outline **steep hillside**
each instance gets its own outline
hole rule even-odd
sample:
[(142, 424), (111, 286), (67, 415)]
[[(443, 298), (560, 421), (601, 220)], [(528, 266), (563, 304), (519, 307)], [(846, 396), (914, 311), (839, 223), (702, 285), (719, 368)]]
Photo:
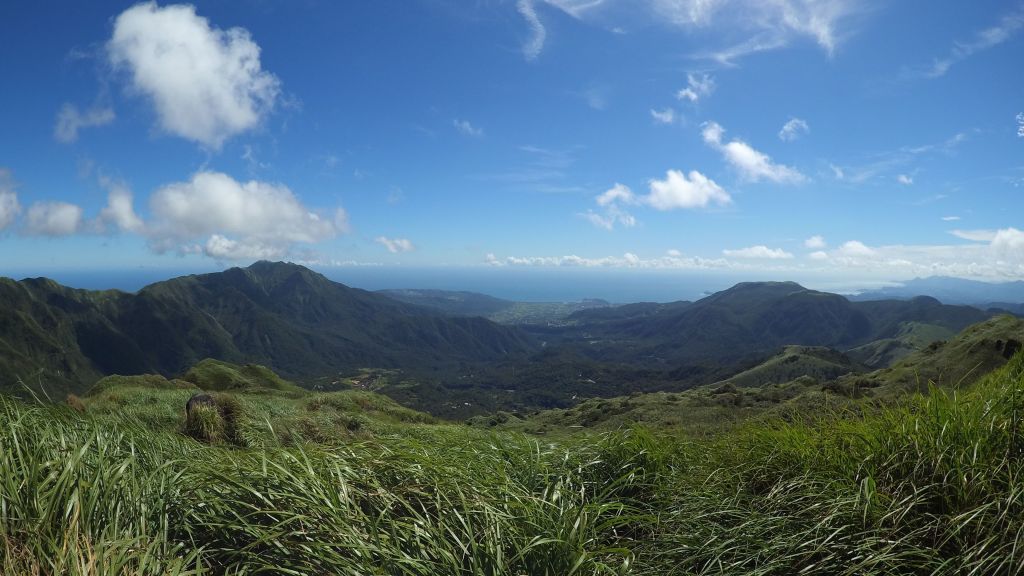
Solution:
[(860, 388), (877, 388), (876, 394), (888, 395), (899, 394), (909, 390), (926, 390), (932, 384), (944, 387), (959, 386), (969, 384), (986, 374), (1004, 365), (1019, 350), (1024, 342), (1024, 319), (1009, 315), (1002, 315), (971, 326), (947, 341), (936, 341), (922, 350), (909, 355), (888, 367), (857, 378), (841, 378), (840, 383), (848, 386), (855, 385)]

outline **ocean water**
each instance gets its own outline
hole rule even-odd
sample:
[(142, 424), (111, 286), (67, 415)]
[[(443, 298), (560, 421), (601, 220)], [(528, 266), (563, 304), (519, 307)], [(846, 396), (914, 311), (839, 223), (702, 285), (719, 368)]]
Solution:
[(648, 301), (663, 302), (697, 299), (735, 284), (740, 278), (720, 275), (685, 274), (659, 271), (619, 270), (479, 268), (386, 269), (352, 268), (327, 270), (323, 273), (333, 280), (352, 286), (370, 290), (402, 288), (454, 290), (477, 292), (514, 301), (550, 302), (575, 301), (594, 297), (616, 303)]

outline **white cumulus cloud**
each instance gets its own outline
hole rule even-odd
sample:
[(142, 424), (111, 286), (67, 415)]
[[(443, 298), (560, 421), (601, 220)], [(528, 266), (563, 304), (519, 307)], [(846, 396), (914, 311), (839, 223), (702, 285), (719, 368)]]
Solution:
[(84, 128), (102, 126), (114, 122), (115, 114), (112, 108), (106, 107), (94, 107), (84, 112), (80, 111), (76, 105), (66, 102), (58, 113), (53, 135), (59, 142), (70, 143), (77, 140), (79, 131)]
[(809, 249), (818, 250), (825, 248), (827, 244), (823, 236), (819, 235), (815, 235), (808, 238), (804, 241), (804, 246)]
[(601, 214), (592, 210), (580, 215), (597, 227), (611, 231), (618, 225), (627, 228), (635, 226), (637, 222), (634, 216), (616, 205), (609, 205)]
[(676, 123), (677, 119), (677, 112), (672, 108), (665, 108), (661, 110), (651, 109), (650, 114), (653, 120), (658, 124), (669, 125)]
[[(153, 218), (148, 231), (152, 244), (157, 250), (178, 249), (186, 243), (201, 240), (222, 258), (231, 253), (241, 254), (272, 250), (281, 255), (294, 243), (317, 243), (347, 231), (347, 214), (340, 207), (331, 214), (321, 214), (304, 206), (291, 190), (283, 185), (258, 181), (238, 182), (226, 174), (214, 172), (198, 172), (189, 181), (169, 184), (156, 191), (150, 198), (150, 208)], [(222, 237), (210, 243), (214, 236)], [(228, 239), (238, 244), (228, 245)]]
[(1009, 228), (997, 230), (991, 241), (991, 246), (998, 256), (1005, 259), (1019, 263), (1024, 263), (1024, 232), (1013, 227)]
[(726, 249), (722, 251), (725, 256), (752, 259), (792, 259), (794, 255), (779, 248), (775, 249), (771, 249), (764, 245), (758, 245), (739, 249)]
[(403, 253), (412, 251), (416, 248), (410, 240), (403, 238), (389, 238), (384, 236), (375, 237), (375, 242), (382, 245), (391, 253)]
[(899, 174), (896, 179), (898, 183), (903, 185), (908, 186), (913, 184), (913, 178), (906, 174)]
[(21, 207), (16, 194), (14, 183), (9, 170), (4, 168), (0, 168), (0, 231), (4, 230), (12, 224), (17, 216), (21, 212)]
[(676, 170), (668, 170), (664, 180), (653, 179), (649, 181), (649, 195), (642, 198), (643, 202), (658, 210), (665, 211), (676, 209), (702, 208), (712, 204), (725, 205), (730, 204), (732, 200), (729, 194), (716, 183), (694, 169), (688, 175)]
[(491, 253), (486, 255), (485, 262), (493, 266), (599, 268), (683, 269), (701, 270), (716, 269), (726, 269), (732, 267), (732, 263), (723, 258), (711, 259), (696, 257), (686, 257), (676, 251), (675, 255), (671, 253), (661, 257), (651, 258), (642, 258), (636, 254), (627, 252), (621, 256), (583, 257), (574, 254), (561, 256), (508, 256), (502, 259)]
[(713, 77), (707, 74), (702, 74), (698, 75), (691, 73), (687, 73), (687, 86), (677, 92), (676, 97), (680, 100), (687, 100), (694, 103), (712, 94), (716, 85)]
[(820, 260), (821, 269), (864, 277), (870, 275), (885, 279), (936, 276), (948, 276), (996, 280), (1018, 280), (1024, 277), (1024, 232), (1013, 227), (991, 230), (960, 231), (971, 243), (948, 245), (894, 245), (869, 247), (858, 241), (850, 241), (832, 252), (809, 256), (813, 260)]
[(115, 20), (113, 35), (107, 45), (108, 60), (117, 69), (125, 69), (130, 75), (132, 89), (152, 100), (160, 127), (167, 132), (196, 142), (213, 149), (219, 149), (224, 141), (237, 134), (256, 127), (271, 110), (279, 94), (279, 80), (272, 74), (261, 69), (260, 48), (244, 28), (219, 29), (211, 26), (207, 19), (197, 15), (193, 5), (172, 5), (160, 7), (154, 2), (138, 4), (122, 12)]
[(806, 121), (798, 118), (790, 118), (780, 130), (778, 134), (779, 139), (786, 142), (790, 142), (810, 133), (810, 129)]
[(743, 178), (752, 182), (758, 182), (764, 180), (782, 184), (795, 184), (804, 182), (808, 179), (797, 170), (788, 166), (774, 163), (769, 156), (753, 148), (741, 140), (735, 139), (726, 143), (723, 138), (725, 131), (723, 127), (715, 122), (708, 122), (703, 126), (702, 135), (705, 143), (721, 152), (726, 161), (739, 171)]
[(240, 241), (233, 240), (219, 234), (213, 234), (203, 247), (203, 253), (212, 258), (220, 260), (267, 260), (278, 259), (286, 255), (288, 251), (286, 247), (279, 245), (266, 244), (257, 240), (252, 239)]
[(629, 187), (617, 182), (613, 187), (603, 193), (596, 198), (597, 204), (601, 206), (607, 206), (616, 202), (622, 202), (628, 204), (636, 203), (636, 197)]
[(629, 187), (617, 182), (613, 187), (596, 197), (595, 201), (601, 209), (601, 213), (590, 210), (580, 215), (596, 227), (602, 228), (611, 231), (618, 225), (625, 227), (634, 227), (637, 222), (634, 216), (622, 208), (619, 204), (633, 205), (638, 203), (637, 197)]
[(138, 233), (143, 232), (145, 226), (143, 221), (134, 210), (134, 197), (132, 192), (125, 183), (101, 177), (101, 184), (108, 189), (108, 198), (107, 205), (101, 210), (98, 222), (99, 228), (104, 229), (111, 226), (117, 230)]
[(36, 202), (29, 206), (26, 213), (24, 232), (29, 235), (46, 236), (68, 236), (78, 232), (82, 223), (83, 210), (79, 206), (64, 202), (48, 201), (46, 202)]
[(466, 136), (475, 137), (482, 137), (484, 133), (483, 129), (474, 125), (467, 120), (455, 119), (453, 121), (453, 125), (457, 131)]
[(858, 240), (850, 240), (841, 245), (838, 251), (840, 255), (850, 257), (869, 257), (875, 255), (875, 250), (874, 250)]

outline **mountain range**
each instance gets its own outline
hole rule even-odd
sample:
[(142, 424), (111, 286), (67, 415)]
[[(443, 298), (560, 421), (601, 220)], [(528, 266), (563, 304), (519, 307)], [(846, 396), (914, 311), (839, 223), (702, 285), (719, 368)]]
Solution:
[(793, 282), (745, 282), (692, 303), (640, 304), (618, 308), (580, 311), (570, 316), (573, 324), (559, 330), (539, 329), (531, 330), (539, 337), (557, 337), (563, 345), (586, 343), (579, 348), (594, 357), (641, 362), (646, 358), (650, 366), (683, 365), (699, 361), (734, 362), (771, 353), (786, 345), (823, 346), (846, 350), (878, 340), (897, 337), (908, 321), (955, 333), (994, 314), (971, 306), (946, 305), (931, 297), (918, 297), (913, 299), (854, 302), (840, 295), (807, 289)]
[[(680, 390), (721, 380), (756, 365), (790, 345), (830, 348), (850, 354), (850, 361), (877, 369), (929, 344), (929, 337), (944, 338), (995, 314), (974, 307), (946, 305), (933, 298), (853, 302), (840, 295), (810, 290), (791, 282), (745, 282), (695, 302), (639, 303), (619, 306), (587, 301), (570, 308), (545, 308), (534, 324), (518, 315), (505, 326), (459, 308), (492, 313), (508, 309), (506, 302), (474, 294), (430, 291), (376, 293), (350, 288), (296, 264), (262, 262), (213, 274), (185, 276), (149, 285), (136, 293), (76, 290), (46, 279), (0, 280), (0, 387), (13, 388), (20, 382), (57, 393), (84, 390), (105, 375), (157, 374), (176, 378), (204, 359), (264, 365), (302, 386), (332, 386), (347, 376), (376, 369), (376, 377), (356, 379), (411, 406), (438, 414), (458, 417), (497, 409), (566, 406), (579, 398), (661, 390)], [(424, 306), (407, 302), (426, 299), (436, 304)]]

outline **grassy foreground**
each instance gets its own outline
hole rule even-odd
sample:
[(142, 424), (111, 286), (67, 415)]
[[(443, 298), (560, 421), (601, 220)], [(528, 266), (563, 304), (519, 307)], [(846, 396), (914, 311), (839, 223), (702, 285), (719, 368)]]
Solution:
[(0, 398), (0, 572), (7, 574), (533, 574), (1024, 574), (1024, 357), (1020, 356), (966, 391), (909, 397), (901, 406), (870, 413), (826, 415), (813, 423), (760, 422), (709, 440), (664, 436), (640, 429), (549, 442), (511, 433), (490, 434), (465, 426), (402, 423), (334, 445), (294, 441), (285, 447), (245, 448), (208, 445), (109, 411), (80, 414), (67, 407), (31, 405)]

